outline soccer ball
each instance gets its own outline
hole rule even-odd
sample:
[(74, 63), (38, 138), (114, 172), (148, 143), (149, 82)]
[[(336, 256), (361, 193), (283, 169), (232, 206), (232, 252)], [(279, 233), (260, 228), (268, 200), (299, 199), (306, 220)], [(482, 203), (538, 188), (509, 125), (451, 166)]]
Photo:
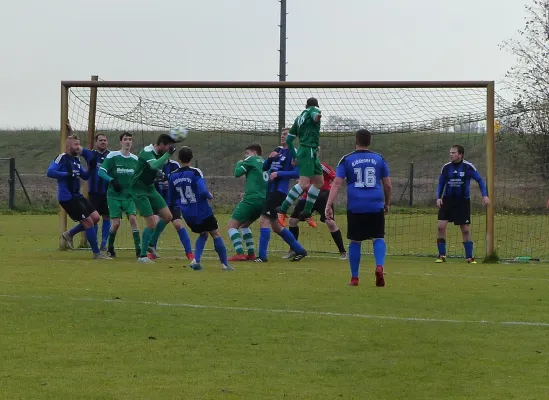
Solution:
[(183, 127), (177, 127), (171, 129), (168, 134), (175, 142), (181, 142), (185, 140), (188, 137), (189, 133), (187, 129)]

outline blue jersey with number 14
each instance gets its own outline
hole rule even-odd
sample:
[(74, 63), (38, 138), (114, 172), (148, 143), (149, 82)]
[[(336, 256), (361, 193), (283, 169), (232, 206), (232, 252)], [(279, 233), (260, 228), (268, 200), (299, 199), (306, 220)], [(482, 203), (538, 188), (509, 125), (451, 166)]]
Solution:
[(204, 178), (200, 169), (188, 166), (177, 169), (169, 177), (167, 205), (173, 207), (179, 207), (183, 217), (188, 224), (198, 224), (214, 213), (208, 201), (213, 196), (208, 192)]
[(353, 213), (367, 213), (378, 212), (384, 209), (384, 191), (382, 181), (383, 178), (389, 177), (389, 171), (387, 163), (380, 154), (367, 150), (357, 150), (346, 155), (340, 160), (336, 169), (336, 177), (346, 179), (347, 183), (347, 210)]

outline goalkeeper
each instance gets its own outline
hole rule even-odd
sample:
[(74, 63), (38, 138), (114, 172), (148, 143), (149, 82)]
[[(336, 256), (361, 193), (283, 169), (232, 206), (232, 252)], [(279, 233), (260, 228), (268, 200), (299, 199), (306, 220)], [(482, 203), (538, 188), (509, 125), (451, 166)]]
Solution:
[[(131, 185), (132, 197), (138, 212), (144, 217), (146, 225), (143, 231), (142, 238), (141, 253), (137, 261), (141, 263), (153, 263), (155, 262), (147, 257), (147, 251), (151, 242), (155, 243), (166, 226), (172, 219), (172, 215), (165, 200), (157, 191), (154, 186), (154, 182), (158, 172), (176, 150), (175, 142), (168, 134), (161, 134), (158, 138), (156, 144), (151, 144), (147, 146), (139, 153), (136, 170), (132, 178)], [(155, 212), (159, 215), (160, 219), (157, 224)]]
[(111, 257), (116, 257), (116, 253), (114, 247), (115, 238), (120, 225), (122, 214), (126, 214), (130, 223), (137, 258), (141, 254), (140, 239), (136, 216), (136, 210), (134, 202), (131, 195), (131, 183), (138, 161), (138, 157), (130, 152), (133, 140), (132, 134), (128, 132), (123, 132), (120, 136), (120, 140), (121, 150), (110, 152), (106, 157), (99, 169), (98, 176), (109, 183), (107, 193), (107, 202), (110, 216), (112, 222), (108, 237), (108, 241), (107, 254)]
[[(296, 118), (294, 123), (291, 128), (286, 140), (289, 150), (295, 155), (300, 174), (298, 183), (290, 189), (285, 200), (281, 206), (277, 208), (277, 212), (285, 216), (290, 206), (308, 189), (305, 206), (303, 210), (300, 214), (300, 218), (306, 219), (311, 216), (312, 210), (324, 183), (322, 167), (318, 156), (318, 152), (320, 133), (320, 126), (321, 112), (316, 98), (312, 97), (306, 101), (306, 109)], [(293, 142), (296, 137), (299, 139), (299, 149), (295, 149)]]

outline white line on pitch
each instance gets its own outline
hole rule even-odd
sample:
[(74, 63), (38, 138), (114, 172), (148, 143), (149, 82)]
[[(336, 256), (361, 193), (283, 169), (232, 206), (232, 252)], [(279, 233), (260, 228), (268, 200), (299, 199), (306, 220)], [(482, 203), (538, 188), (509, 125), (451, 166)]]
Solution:
[[(357, 318), (362, 319), (387, 320), (409, 322), (453, 323), (458, 324), (480, 324), (503, 325), (549, 327), (549, 322), (513, 321), (466, 320), (429, 318), (409, 317), (388, 316), (353, 313), (345, 313), (325, 311), (296, 310), (290, 309), (275, 309), (248, 307), (236, 307), (198, 304), (182, 303), (175, 303), (144, 301), (131, 301), (111, 299), (81, 298), (70, 298), (71, 301), (80, 302), (107, 303), (117, 303), (139, 305), (147, 305), (164, 307), (183, 308), (234, 311), (283, 314), (291, 314), (321, 316)], [(32, 299), (47, 300), (56, 300), (51, 296), (28, 296), (0, 294), (0, 298)], [(62, 300), (62, 298), (56, 298)]]

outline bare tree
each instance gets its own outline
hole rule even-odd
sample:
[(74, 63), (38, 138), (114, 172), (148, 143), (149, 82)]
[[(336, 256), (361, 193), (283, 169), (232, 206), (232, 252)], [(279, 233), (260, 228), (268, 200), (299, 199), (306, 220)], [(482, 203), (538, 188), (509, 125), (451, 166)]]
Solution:
[(516, 64), (506, 73), (506, 85), (514, 92), (517, 109), (523, 108), (524, 112), (520, 116), (518, 129), (526, 147), (544, 180), (549, 181), (549, 0), (532, 0), (532, 4), (526, 6), (527, 17), (524, 28), (520, 30), (518, 36), (503, 43), (502, 48), (508, 51), (516, 57)]

